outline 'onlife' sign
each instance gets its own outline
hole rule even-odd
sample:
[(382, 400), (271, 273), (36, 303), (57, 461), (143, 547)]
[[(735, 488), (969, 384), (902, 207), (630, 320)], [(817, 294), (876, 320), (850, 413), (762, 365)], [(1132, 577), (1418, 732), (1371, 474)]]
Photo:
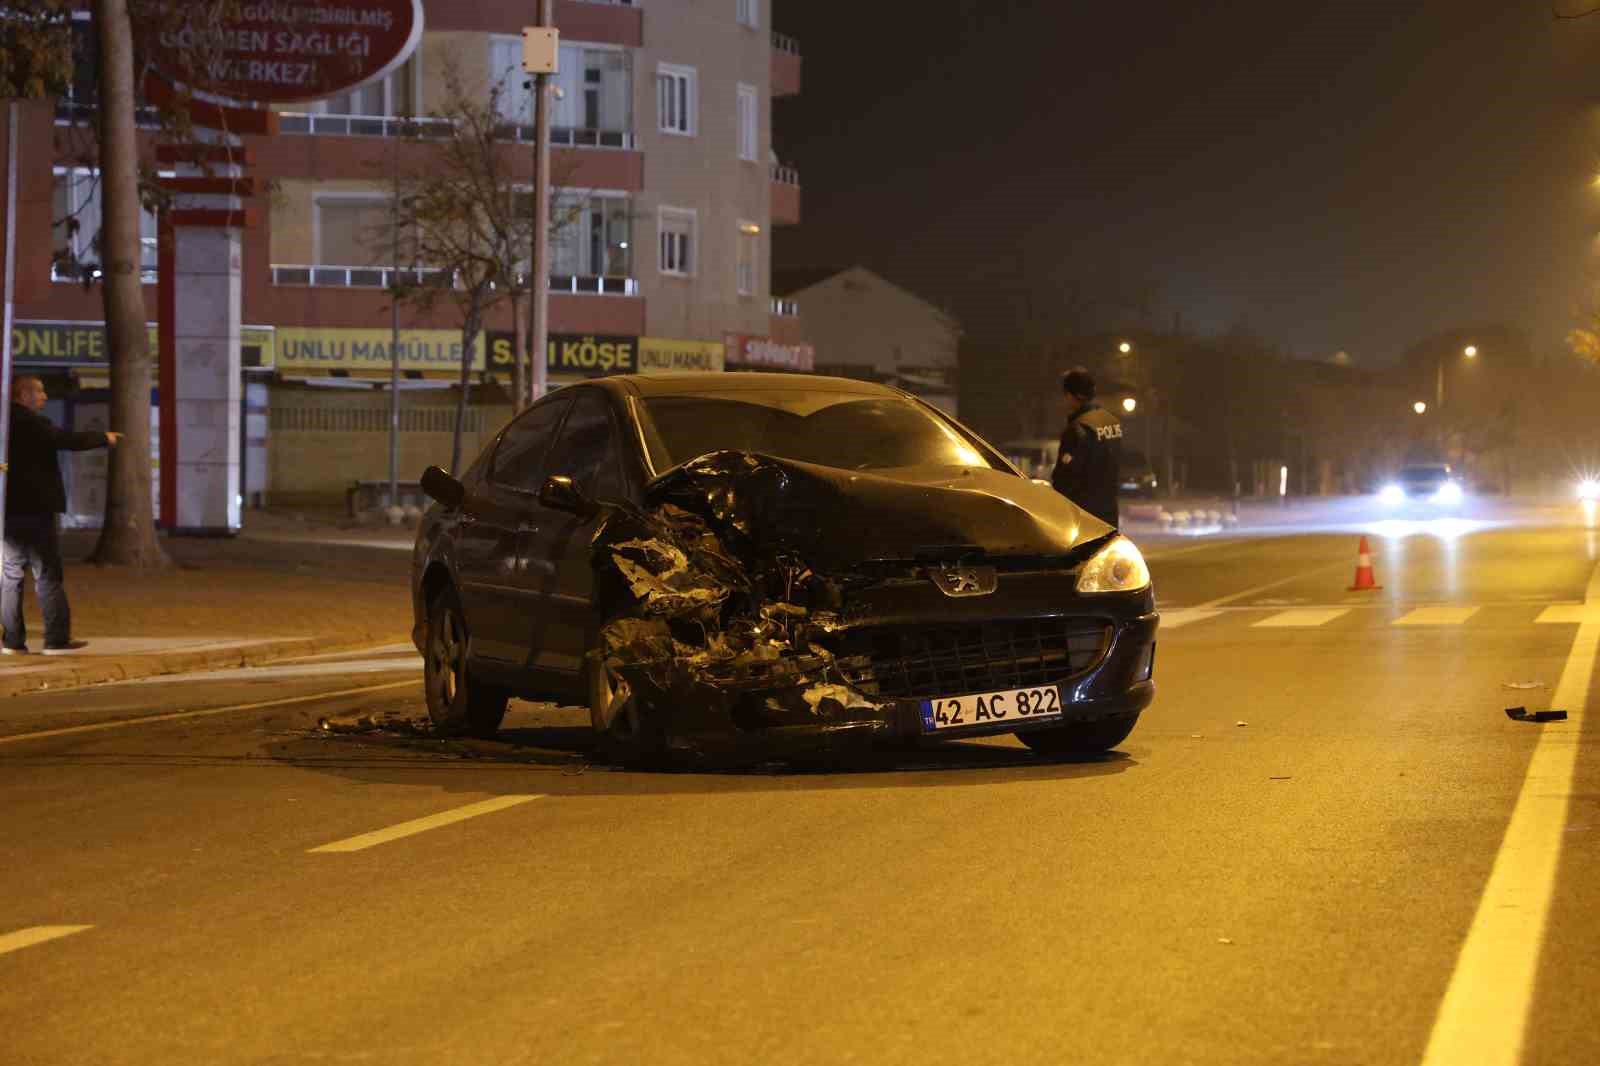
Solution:
[(161, 32), (155, 48), (157, 66), (176, 81), (206, 95), (240, 102), (273, 104), (308, 100), (344, 93), (386, 76), (410, 56), (422, 36), (423, 20), (422, 0), (323, 0), (317, 3), (288, 0), (248, 0), (238, 5), (237, 16), (210, 26), (191, 24)]

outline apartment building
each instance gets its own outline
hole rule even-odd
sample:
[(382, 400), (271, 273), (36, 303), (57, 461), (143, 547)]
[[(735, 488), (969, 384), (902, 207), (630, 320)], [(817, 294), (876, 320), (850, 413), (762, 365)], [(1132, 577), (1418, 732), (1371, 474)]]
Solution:
[[(746, 361), (809, 369), (812, 359), (794, 305), (771, 299), (771, 228), (800, 222), (800, 180), (774, 148), (771, 101), (800, 90), (802, 60), (797, 43), (773, 30), (771, 0), (555, 0), (561, 44), (552, 122), (552, 180), (562, 222), (551, 242), (550, 379), (555, 386), (599, 374), (736, 368)], [(533, 6), (482, 0), (425, 0), (425, 34), (415, 54), (389, 77), (347, 95), (283, 110), (278, 136), (245, 138), (260, 193), (250, 201), (259, 222), (243, 239), (245, 493), (248, 501), (340, 492), (351, 481), (385, 476), (390, 327), (389, 269), (428, 265), (394, 262), (392, 250), (373, 237), (387, 215), (393, 173), (427, 164), (428, 144), (405, 135), (443, 103), (448, 70), (474, 93), (499, 84), (503, 133), (519, 182), (532, 182), (532, 97), (520, 68), (521, 38)], [(53, 250), (89, 241), (98, 224), (94, 174), (72, 163), (70, 119), (85, 109), (83, 92), (48, 107), (30, 104), (23, 134), (16, 343), (18, 371), (45, 374), (64, 421), (88, 425), (103, 414), (105, 377), (100, 295), (53, 258)], [(405, 477), (448, 454), (452, 384), (460, 366), (459, 320), (447, 300), (431, 312), (403, 310), (401, 348)], [(508, 306), (495, 307), (473, 354), (475, 412), (468, 422), (470, 446), (505, 420), (514, 324)], [(146, 304), (155, 318), (156, 224), (146, 220)], [(50, 226), (71, 210), (80, 211), (77, 230)], [(91, 494), (77, 492), (86, 520), (98, 509)]]

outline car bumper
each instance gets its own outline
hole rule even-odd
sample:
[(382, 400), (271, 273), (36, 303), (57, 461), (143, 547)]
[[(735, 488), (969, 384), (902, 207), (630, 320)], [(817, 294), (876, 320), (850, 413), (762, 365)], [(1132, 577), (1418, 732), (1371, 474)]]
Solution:
[(883, 743), (901, 744), (921, 740), (956, 740), (1061, 727), (1138, 716), (1155, 698), (1154, 659), (1159, 616), (1153, 611), (1113, 624), (1108, 648), (1092, 668), (1056, 681), (1064, 713), (1041, 720), (1023, 719), (928, 732), (924, 727), (924, 699), (893, 699), (851, 708), (825, 720), (741, 728), (731, 724), (703, 722), (696, 728), (675, 731), (671, 747), (705, 756), (776, 756), (857, 749)]

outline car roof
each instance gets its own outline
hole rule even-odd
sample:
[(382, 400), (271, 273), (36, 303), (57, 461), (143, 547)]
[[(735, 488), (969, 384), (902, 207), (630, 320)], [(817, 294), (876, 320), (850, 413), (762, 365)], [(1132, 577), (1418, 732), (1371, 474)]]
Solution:
[(899, 397), (905, 394), (888, 386), (854, 379), (804, 374), (748, 372), (693, 372), (659, 375), (619, 375), (596, 379), (590, 383), (642, 397), (661, 396), (705, 396), (751, 390), (826, 391), (868, 396)]

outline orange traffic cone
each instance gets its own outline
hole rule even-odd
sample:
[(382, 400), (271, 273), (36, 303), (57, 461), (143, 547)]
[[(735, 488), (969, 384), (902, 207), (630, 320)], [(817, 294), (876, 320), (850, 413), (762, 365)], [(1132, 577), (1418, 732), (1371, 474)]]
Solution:
[(1374, 571), (1367, 537), (1363, 536), (1360, 541), (1358, 552), (1358, 561), (1353, 584), (1347, 591), (1368, 591), (1379, 590), (1383, 587), (1376, 584)]

